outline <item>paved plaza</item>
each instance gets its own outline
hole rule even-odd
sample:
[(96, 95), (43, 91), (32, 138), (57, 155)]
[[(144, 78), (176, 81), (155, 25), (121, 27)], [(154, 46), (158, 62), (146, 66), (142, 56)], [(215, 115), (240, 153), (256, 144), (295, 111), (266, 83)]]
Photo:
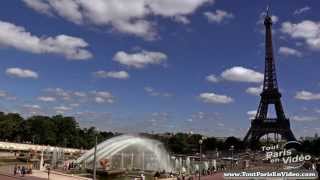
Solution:
[[(40, 171), (34, 171), (32, 175), (27, 175), (23, 177), (18, 176), (14, 176), (10, 174), (0, 173), (0, 180), (36, 180), (47, 180), (48, 178), (48, 176), (46, 172)], [(61, 173), (51, 173), (50, 176), (50, 180), (90, 180), (90, 178), (85, 178), (76, 176), (60, 174)]]
[[(39, 172), (35, 172), (32, 176), (28, 176), (30, 175), (24, 177), (8, 175), (4, 174), (0, 174), (0, 179), (3, 180), (46, 180), (47, 178), (47, 174), (44, 172), (43, 172), (37, 171)], [(50, 177), (51, 180), (74, 180), (85, 179), (89, 180), (89, 178), (84, 178), (67, 176), (58, 174), (51, 174)], [(218, 173), (213, 176), (203, 176), (202, 175), (201, 180), (219, 180), (223, 179), (223, 173)], [(198, 177), (195, 177), (195, 179), (198, 179)], [(35, 177), (36, 176), (38, 177)]]
[(28, 176), (23, 177), (17, 176), (8, 175), (4, 174), (0, 174), (0, 179), (3, 180), (44, 180), (44, 178), (43, 178)]

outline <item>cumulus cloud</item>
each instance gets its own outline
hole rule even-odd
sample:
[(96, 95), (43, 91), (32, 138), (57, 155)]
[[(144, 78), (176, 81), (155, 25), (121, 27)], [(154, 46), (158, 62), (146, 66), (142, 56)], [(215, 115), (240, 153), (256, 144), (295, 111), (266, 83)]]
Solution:
[(252, 111), (248, 111), (247, 114), (249, 117), (249, 119), (252, 119), (256, 116), (257, 112), (256, 110), (250, 110)]
[(181, 18), (194, 12), (201, 6), (212, 1), (214, 0), (136, 0), (132, 1), (124, 0), (93, 0), (89, 1), (85, 0), (46, 0), (42, 1), (38, 0), (23, 0), (26, 5), (31, 8), (40, 13), (47, 14), (54, 14), (62, 17), (76, 24), (89, 24), (97, 26), (110, 26), (115, 30), (124, 33), (131, 34), (149, 39), (153, 39), (156, 35), (154, 28), (153, 23), (148, 20), (148, 17), (153, 16), (160, 16), (166, 18), (178, 17), (182, 22), (186, 22), (186, 20)]
[(286, 22), (282, 23), (281, 30), (281, 32), (290, 36), (291, 38), (300, 40), (304, 40), (304, 43), (308, 45), (311, 49), (316, 50), (320, 50), (320, 22), (316, 22), (309, 20), (304, 20), (303, 22), (297, 23)]
[[(114, 97), (111, 92), (107, 91), (100, 91), (94, 90), (85, 92), (79, 91), (66, 90), (61, 88), (48, 88), (44, 90), (46, 96), (42, 96), (48, 98), (42, 98), (42, 100), (45, 100), (49, 101), (53, 98), (58, 101), (75, 105), (74, 107), (78, 106), (82, 103), (91, 103), (91, 102), (100, 104), (107, 103), (111, 104), (114, 103)], [(39, 97), (38, 100), (40, 100)]]
[(261, 94), (263, 87), (262, 85), (258, 87), (250, 87), (246, 89), (246, 93), (257, 96)]
[(312, 7), (306, 6), (305, 7), (298, 9), (294, 11), (294, 15), (299, 15), (308, 11), (312, 9), (310, 8)]
[(52, 14), (50, 10), (51, 7), (46, 2), (42, 0), (23, 0), (26, 5), (31, 8), (43, 14), (45, 14), (51, 16), (52, 16)]
[(217, 83), (219, 80), (217, 76), (213, 74), (211, 74), (207, 76), (206, 79), (208, 82)]
[(234, 15), (231, 13), (229, 13), (223, 10), (217, 10), (214, 12), (204, 12), (204, 16), (207, 18), (209, 22), (220, 23), (224, 21), (225, 20), (234, 18)]
[(7, 68), (6, 71), (6, 73), (8, 76), (22, 78), (31, 78), (36, 79), (38, 78), (38, 74), (37, 73), (33, 71), (28, 69), (14, 68)]
[(65, 106), (61, 105), (63, 106), (58, 106), (54, 107), (54, 110), (61, 112), (73, 110), (71, 109), (73, 108)]
[(94, 101), (99, 104), (103, 103), (107, 103), (111, 104), (114, 103), (114, 98), (112, 94), (110, 92), (106, 91), (92, 91), (91, 93), (94, 97)]
[(39, 101), (48, 102), (52, 102), (56, 101), (56, 98), (55, 97), (45, 96), (41, 96), (37, 98)]
[(310, 122), (320, 120), (320, 118), (319, 117), (307, 116), (294, 116), (290, 118), (293, 119), (291, 120), (298, 122)]
[(40, 106), (36, 104), (23, 104), (23, 106), (22, 104), (20, 108), (19, 106), (19, 110), (21, 107), (21, 110), (20, 110), (21, 112), (18, 112), (25, 116), (40, 115), (40, 114), (43, 115), (44, 113), (43, 114), (42, 110), (41, 106)]
[(110, 72), (100, 70), (100, 71), (95, 72), (94, 74), (96, 77), (103, 78), (112, 78), (126, 80), (124, 79), (129, 79), (130, 76), (129, 76), (128, 72), (124, 71), (108, 71)]
[(166, 92), (160, 92), (151, 87), (145, 87), (144, 89), (147, 94), (151, 96), (158, 96), (169, 97), (173, 96), (173, 94)]
[(44, 90), (47, 93), (52, 97), (55, 97), (57, 99), (67, 100), (71, 100), (72, 96), (73, 98), (73, 93), (75, 92), (65, 90), (61, 88), (48, 88)]
[(156, 52), (148, 51), (142, 50), (144, 51), (133, 53), (132, 54), (122, 51), (120, 51), (115, 54), (113, 58), (113, 60), (118, 62), (123, 65), (125, 65), (129, 67), (139, 68), (143, 68), (147, 66), (148, 65), (160, 64), (165, 63), (163, 62), (167, 60), (167, 55), (161, 52)]
[(225, 80), (243, 82), (248, 82), (259, 83), (263, 81), (264, 77), (264, 76), (262, 73), (254, 71), (254, 70), (246, 68), (240, 66), (236, 66), (222, 72), (221, 77), (225, 79)]
[(298, 50), (291, 48), (282, 46), (282, 47), (279, 48), (279, 54), (281, 54), (287, 56), (292, 56), (301, 57), (302, 55), (302, 53)]
[(300, 91), (296, 93), (295, 97), (296, 99), (308, 101), (313, 100), (320, 100), (320, 93), (315, 93), (303, 90), (304, 91)]
[(23, 107), (33, 109), (40, 109), (42, 108), (38, 105), (34, 104), (24, 104)]
[(92, 55), (89, 51), (85, 49), (88, 45), (88, 43), (82, 39), (77, 37), (70, 36), (62, 34), (54, 37), (40, 37), (33, 35), (22, 27), (8, 22), (0, 21), (0, 46), (6, 47), (13, 48), (24, 51), (37, 54), (42, 54), (46, 53), (57, 54), (61, 55), (68, 59), (81, 60), (88, 59), (92, 57)]
[(173, 17), (173, 20), (180, 23), (185, 24), (190, 24), (190, 20), (185, 16), (178, 15), (178, 16)]
[(203, 102), (208, 103), (222, 104), (226, 104), (230, 103), (234, 101), (233, 98), (230, 97), (225, 95), (222, 95), (214, 93), (201, 93), (199, 96), (199, 97)]
[(74, 94), (74, 95), (78, 97), (85, 97), (88, 95), (84, 92), (76, 91), (72, 93)]
[(52, 109), (55, 111), (55, 114), (66, 114), (66, 113), (71, 111), (74, 109), (71, 107), (65, 106), (63, 105), (59, 105), (61, 106), (56, 106)]
[(11, 100), (16, 100), (17, 98), (16, 97), (11, 95), (9, 92), (2, 90), (0, 90), (0, 99)]

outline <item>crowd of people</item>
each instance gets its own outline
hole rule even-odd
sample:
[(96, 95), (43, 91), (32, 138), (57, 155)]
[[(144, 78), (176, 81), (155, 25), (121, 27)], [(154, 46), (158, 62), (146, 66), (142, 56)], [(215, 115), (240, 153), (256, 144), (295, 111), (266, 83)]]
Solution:
[(16, 164), (14, 167), (14, 171), (13, 169), (14, 172), (13, 173), (15, 177), (17, 175), (23, 177), (27, 174), (32, 174), (32, 167), (30, 166), (31, 167), (20, 166)]

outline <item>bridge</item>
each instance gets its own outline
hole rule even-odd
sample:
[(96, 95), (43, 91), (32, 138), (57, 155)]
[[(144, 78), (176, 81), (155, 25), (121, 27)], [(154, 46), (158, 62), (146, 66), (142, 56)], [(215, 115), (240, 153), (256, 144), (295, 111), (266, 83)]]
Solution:
[(72, 154), (79, 153), (81, 154), (85, 152), (87, 150), (84, 150), (72, 148), (57, 147), (46, 145), (27, 144), (19, 143), (6, 142), (0, 141), (0, 151), (34, 151), (39, 152), (43, 151), (52, 152), (57, 151), (61, 151), (65, 153)]

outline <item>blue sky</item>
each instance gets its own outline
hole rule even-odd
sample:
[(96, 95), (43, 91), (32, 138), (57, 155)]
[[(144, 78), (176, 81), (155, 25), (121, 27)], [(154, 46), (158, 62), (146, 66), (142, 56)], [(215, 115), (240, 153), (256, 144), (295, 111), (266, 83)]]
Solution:
[[(127, 132), (162, 132), (193, 131), (215, 136), (244, 136), (250, 123), (249, 118), (257, 108), (264, 64), (264, 29), (261, 19), (269, 1), (229, 0), (137, 0), (129, 2), (125, 0), (88, 0), (12, 0), (2, 2), (0, 14), (0, 55), (1, 59), (0, 72), (0, 107), (5, 112), (18, 112), (26, 116), (41, 114), (45, 115), (62, 114), (75, 116), (83, 127), (94, 125), (100, 129)], [(293, 130), (297, 137), (320, 133), (320, 84), (318, 67), (320, 66), (320, 14), (316, 12), (320, 2), (314, 1), (284, 0), (286, 1), (271, 1), (274, 24), (274, 49), (277, 66), (279, 86), (283, 95), (282, 99), (286, 115), (290, 117)]]

